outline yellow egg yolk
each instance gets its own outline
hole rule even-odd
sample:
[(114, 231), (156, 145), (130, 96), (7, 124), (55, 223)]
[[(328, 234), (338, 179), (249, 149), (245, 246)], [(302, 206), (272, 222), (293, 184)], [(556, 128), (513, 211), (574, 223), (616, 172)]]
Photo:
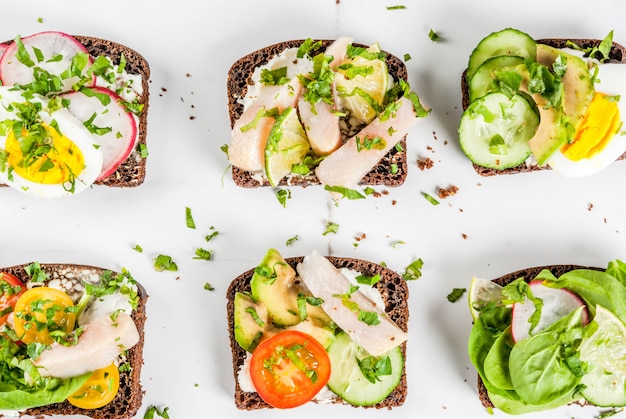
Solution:
[(596, 92), (591, 102), (577, 128), (573, 141), (563, 146), (560, 151), (570, 160), (577, 161), (591, 157), (603, 150), (617, 132), (621, 124), (620, 114), (617, 102), (605, 94)]
[[(8, 162), (15, 173), (27, 180), (41, 184), (56, 184), (73, 183), (76, 176), (80, 174), (85, 166), (83, 152), (68, 138), (59, 134), (57, 130), (47, 125), (41, 125), (46, 136), (45, 141), (38, 141), (27, 150), (22, 150), (22, 144), (11, 131), (8, 135), (5, 147), (8, 157)], [(28, 136), (29, 132), (23, 131), (22, 137)], [(50, 149), (43, 152), (46, 148)]]

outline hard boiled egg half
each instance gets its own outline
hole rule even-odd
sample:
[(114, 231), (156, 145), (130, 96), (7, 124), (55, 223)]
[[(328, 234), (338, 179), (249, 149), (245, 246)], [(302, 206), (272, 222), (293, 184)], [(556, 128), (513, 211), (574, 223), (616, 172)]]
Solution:
[(71, 113), (56, 99), (51, 99), (35, 94), (24, 97), (21, 91), (0, 85), (0, 181), (25, 193), (40, 197), (57, 197), (74, 195), (91, 186), (99, 174), (102, 167), (102, 153), (98, 150), (98, 139)]
[(623, 121), (626, 116), (626, 67), (622, 64), (607, 63), (598, 65), (598, 73), (596, 77), (595, 95), (577, 126), (573, 141), (564, 145), (551, 156), (547, 162), (550, 167), (564, 176), (570, 177), (591, 175), (606, 167), (626, 152), (626, 131), (624, 131)]

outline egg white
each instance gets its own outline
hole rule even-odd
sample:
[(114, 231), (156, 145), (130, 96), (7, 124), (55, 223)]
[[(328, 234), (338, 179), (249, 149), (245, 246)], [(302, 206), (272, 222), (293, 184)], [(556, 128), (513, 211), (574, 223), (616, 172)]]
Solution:
[[(566, 177), (575, 177), (591, 175), (603, 169), (612, 163), (626, 151), (626, 136), (624, 131), (625, 127), (622, 125), (604, 149), (590, 158), (585, 158), (578, 161), (573, 161), (569, 159), (559, 150), (554, 153), (547, 162), (550, 167), (560, 174)], [(621, 96), (618, 106), (622, 124), (626, 117), (626, 70), (626, 66), (622, 64), (605, 63), (607, 64), (599, 64), (599, 72), (597, 77), (600, 81), (595, 87), (597, 92), (601, 92), (611, 96)]]
[[(55, 121), (60, 132), (74, 143), (83, 153), (85, 169), (76, 177), (74, 191), (69, 191), (61, 184), (47, 184), (37, 183), (24, 178), (14, 171), (9, 174), (8, 170), (0, 171), (0, 181), (24, 193), (39, 197), (57, 197), (74, 195), (88, 188), (94, 183), (102, 168), (102, 154), (98, 149), (98, 138), (88, 130), (74, 115), (64, 108), (59, 109), (49, 114), (47, 108), (48, 98), (36, 96), (28, 99), (32, 102), (39, 102), (43, 104), (43, 109), (38, 115), (44, 123), (49, 124)], [(10, 107), (12, 103), (25, 101), (21, 91), (13, 90), (5, 86), (0, 86), (0, 122), (9, 119), (18, 119), (15, 108)], [(0, 148), (6, 149), (7, 135), (0, 135)]]

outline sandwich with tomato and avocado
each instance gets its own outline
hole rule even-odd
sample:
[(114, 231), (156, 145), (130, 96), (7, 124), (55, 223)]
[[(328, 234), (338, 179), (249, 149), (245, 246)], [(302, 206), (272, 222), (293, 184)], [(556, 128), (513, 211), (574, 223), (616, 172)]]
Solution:
[(608, 263), (606, 269), (569, 265), (541, 266), (513, 272), (491, 281), (474, 277), (470, 288), (469, 303), (474, 322), (469, 338), (468, 351), (471, 360), (477, 370), (479, 399), (486, 408), (495, 408), (510, 414), (518, 414), (547, 410), (570, 404), (591, 405), (604, 408), (622, 408), (626, 403), (626, 264), (619, 260)]
[(389, 268), (360, 259), (323, 256), (316, 251), (304, 257), (283, 258), (277, 250), (269, 249), (260, 264), (233, 280), (227, 292), (227, 310), (235, 383), (234, 397), (236, 406), (244, 411), (265, 408), (293, 408), (308, 402), (345, 404), (355, 406), (379, 408), (392, 408), (404, 404), (407, 388), (405, 365), (408, 317), (408, 288), (403, 277)]
[(460, 146), (479, 174), (485, 176), (551, 169), (566, 177), (591, 175), (626, 156), (626, 147), (623, 138), (626, 115), (624, 77), (626, 73), (626, 48), (613, 41), (613, 30), (603, 39), (533, 39), (529, 34), (513, 28), (508, 28), (490, 34), (480, 41), (470, 56), (467, 69), (462, 76), (463, 112), (458, 129)]
[(143, 395), (140, 380), (144, 339), (145, 305), (148, 297), (144, 288), (124, 269), (119, 273), (91, 266), (64, 264), (42, 264), (33, 263), (0, 269), (0, 307), (2, 314), (0, 321), (0, 416), (48, 416), (81, 415), (95, 419), (120, 418), (132, 419), (140, 407)]

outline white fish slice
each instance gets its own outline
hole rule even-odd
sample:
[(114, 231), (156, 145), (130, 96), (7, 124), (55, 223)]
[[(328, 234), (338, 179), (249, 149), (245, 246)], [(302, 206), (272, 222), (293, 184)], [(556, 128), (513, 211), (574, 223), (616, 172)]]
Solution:
[(303, 261), (297, 265), (296, 269), (301, 278), (313, 295), (323, 300), (322, 307), (335, 323), (349, 335), (356, 342), (372, 355), (379, 356), (406, 341), (408, 337), (393, 321), (388, 318), (384, 312), (377, 308), (376, 304), (359, 291), (352, 293), (350, 297), (350, 301), (358, 304), (360, 310), (376, 312), (381, 322), (375, 325), (370, 325), (358, 319), (358, 315), (344, 304), (340, 296), (346, 294), (352, 285), (350, 281), (326, 258), (315, 251), (311, 255), (305, 256)]
[(113, 321), (109, 315), (100, 318), (86, 325), (83, 332), (80, 336), (76, 345), (72, 346), (65, 346), (55, 342), (33, 362), (39, 369), (40, 374), (45, 377), (52, 377), (65, 378), (77, 376), (109, 365), (119, 356), (121, 352), (134, 346), (139, 340), (139, 334), (131, 316), (121, 311)]

